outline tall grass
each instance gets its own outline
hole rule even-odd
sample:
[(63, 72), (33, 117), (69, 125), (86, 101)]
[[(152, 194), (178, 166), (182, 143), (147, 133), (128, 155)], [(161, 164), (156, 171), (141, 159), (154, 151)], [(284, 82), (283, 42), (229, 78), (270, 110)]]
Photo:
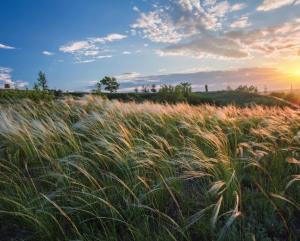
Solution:
[(295, 110), (263, 107), (239, 108), (232, 106), (221, 108), (206, 105), (194, 107), (185, 104), (171, 105), (123, 103), (88, 97), (78, 101), (72, 99), (51, 102), (41, 105), (26, 101), (16, 104), (7, 104), (0, 109), (0, 231), (4, 240), (132, 240), (136, 241), (153, 240), (294, 240), (299, 239), (300, 177), (300, 112)]

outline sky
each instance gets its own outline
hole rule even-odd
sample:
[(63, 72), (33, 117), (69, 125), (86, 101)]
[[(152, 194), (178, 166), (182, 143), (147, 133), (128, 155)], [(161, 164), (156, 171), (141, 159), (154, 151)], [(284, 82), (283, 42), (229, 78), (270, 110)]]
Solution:
[(300, 88), (300, 0), (129, 0), (0, 0), (0, 89), (6, 82), (18, 88), (31, 88), (36, 80), (39, 71), (45, 72), (51, 88), (73, 91), (87, 91), (93, 89), (96, 82), (105, 76), (114, 76), (121, 84), (121, 91), (125, 92), (144, 85), (177, 84), (184, 81), (192, 83), (193, 89), (199, 91), (204, 90), (204, 85), (208, 84), (210, 90), (219, 90), (244, 84), (257, 86), (261, 89), (288, 89), (292, 85), (296, 88)]

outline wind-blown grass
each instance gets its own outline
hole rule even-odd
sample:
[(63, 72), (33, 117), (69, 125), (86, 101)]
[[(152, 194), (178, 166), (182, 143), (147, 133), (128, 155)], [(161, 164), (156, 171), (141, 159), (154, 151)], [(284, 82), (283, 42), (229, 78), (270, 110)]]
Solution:
[(255, 106), (241, 109), (233, 106), (219, 108), (206, 105), (195, 107), (185, 104), (171, 105), (123, 103), (107, 101), (90, 97), (77, 101), (70, 99), (41, 105), (30, 102), (7, 104), (0, 109), (0, 230), (4, 239), (21, 240), (161, 240), (295, 240), (299, 239), (300, 177), (300, 112), (296, 110)]

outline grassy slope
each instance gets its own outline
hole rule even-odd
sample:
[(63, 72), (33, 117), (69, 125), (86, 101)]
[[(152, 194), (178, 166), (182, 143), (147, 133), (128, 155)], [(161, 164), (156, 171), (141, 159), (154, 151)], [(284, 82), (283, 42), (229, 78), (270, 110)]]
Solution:
[[(243, 107), (255, 104), (260, 105), (285, 107), (298, 108), (298, 106), (291, 103), (280, 98), (252, 93), (239, 92), (233, 91), (220, 91), (216, 92), (212, 92), (204, 93), (202, 92), (194, 93), (188, 100), (189, 103), (194, 105), (205, 104), (214, 104), (220, 106), (224, 106), (234, 104)], [(48, 101), (52, 99), (64, 97), (73, 96), (79, 98), (83, 97), (86, 93), (64, 93), (52, 91), (50, 92), (35, 91), (27, 90), (29, 91), (13, 90), (0, 90), (0, 103), (6, 103), (8, 99), (13, 101), (26, 99), (30, 99), (34, 101)], [(127, 102), (130, 101), (142, 102), (146, 101), (161, 102), (165, 101), (160, 99), (158, 94), (148, 93), (112, 93), (114, 94), (104, 93), (105, 96), (112, 100), (118, 100)]]
[(194, 107), (184, 104), (169, 106), (146, 103), (142, 104), (111, 102), (98, 99), (86, 99), (78, 101), (53, 102), (42, 106), (31, 102), (2, 107), (0, 115), (0, 230), (2, 237), (7, 240), (81, 240), (147, 240), (237, 240), (295, 240), (299, 237), (300, 163), (300, 112), (289, 109), (255, 107), (242, 109), (231, 106), (220, 108), (205, 106)]

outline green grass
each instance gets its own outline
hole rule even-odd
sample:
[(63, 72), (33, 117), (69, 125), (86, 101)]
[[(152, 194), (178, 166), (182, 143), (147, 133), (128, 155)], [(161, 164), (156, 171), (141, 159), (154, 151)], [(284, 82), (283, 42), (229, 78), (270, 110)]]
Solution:
[[(236, 91), (213, 91), (208, 93), (200, 92), (192, 93), (186, 100), (187, 103), (194, 105), (211, 104), (219, 106), (236, 105), (240, 107), (245, 107), (253, 105), (278, 106), (281, 107), (287, 107), (296, 108), (296, 106), (290, 102), (271, 96), (263, 95), (256, 93), (251, 93)], [(164, 98), (166, 97), (161, 97), (158, 93), (115, 93), (111, 94), (103, 94), (112, 100), (127, 101), (135, 101), (140, 103), (146, 101), (160, 102), (164, 102), (173, 103), (182, 102), (182, 99), (176, 97), (178, 96), (170, 96), (169, 100)]]
[(43, 101), (49, 101), (54, 99), (55, 97), (54, 93), (50, 92), (43, 91), (27, 90), (6, 90), (0, 89), (0, 103), (14, 102), (25, 99), (29, 99), (36, 102)]
[(69, 99), (38, 104), (28, 101), (0, 106), (0, 231), (2, 240), (80, 240), (84, 241), (101, 240), (167, 241), (176, 240), (188, 241), (205, 240), (288, 240), (295, 241), (299, 238), (300, 162), (300, 111), (287, 108), (253, 106), (249, 108), (241, 108), (230, 106), (220, 108), (207, 105), (191, 106), (185, 104), (171, 105), (123, 103), (90, 97), (80, 100)]

